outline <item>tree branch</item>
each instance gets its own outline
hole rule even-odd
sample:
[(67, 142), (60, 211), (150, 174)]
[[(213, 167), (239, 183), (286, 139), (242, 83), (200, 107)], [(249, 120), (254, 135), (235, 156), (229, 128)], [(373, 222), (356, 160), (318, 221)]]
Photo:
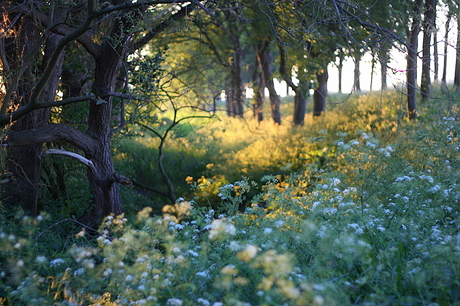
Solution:
[(53, 142), (59, 140), (64, 140), (82, 150), (89, 155), (97, 149), (98, 145), (97, 141), (84, 132), (70, 126), (62, 124), (49, 124), (17, 133), (8, 134), (3, 141), (3, 147), (18, 147), (49, 142)]
[(49, 102), (45, 102), (34, 104), (29, 103), (19, 108), (15, 111), (9, 114), (0, 115), (0, 128), (10, 123), (15, 121), (29, 113), (37, 109), (53, 107), (66, 106), (64, 105), (75, 103), (87, 101), (92, 101), (97, 102), (99, 101), (94, 94), (91, 94), (86, 96), (74, 97), (62, 100)]
[(137, 50), (145, 46), (148, 42), (154, 38), (160, 33), (171, 25), (173, 21), (177, 21), (182, 19), (188, 16), (192, 11), (196, 9), (196, 5), (192, 3), (188, 5), (181, 8), (178, 12), (174, 14), (167, 20), (162, 22), (157, 26), (149, 31), (149, 32), (137, 41), (133, 43), (132, 48), (133, 50)]
[[(141, 188), (158, 194), (162, 196), (166, 197), (171, 200), (168, 193), (162, 191), (151, 187), (143, 184), (135, 180), (132, 180), (134, 186), (140, 187)], [(170, 201), (173, 203), (175, 202)]]
[(96, 171), (95, 166), (92, 161), (76, 153), (64, 150), (65, 149), (49, 149), (45, 151), (44, 150), (44, 154), (55, 155), (61, 155), (68, 156), (74, 158), (78, 160), (84, 164), (93, 171)]

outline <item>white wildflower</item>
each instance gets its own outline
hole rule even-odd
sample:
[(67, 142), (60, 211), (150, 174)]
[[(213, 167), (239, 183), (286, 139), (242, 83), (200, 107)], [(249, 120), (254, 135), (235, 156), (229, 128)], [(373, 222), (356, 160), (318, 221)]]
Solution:
[(209, 272), (207, 271), (199, 271), (201, 272), (197, 272), (196, 275), (201, 277), (208, 278), (209, 276)]
[(254, 245), (250, 244), (247, 244), (244, 250), (239, 253), (237, 255), (239, 259), (244, 261), (248, 261), (253, 258), (254, 258), (258, 251), (258, 247)]
[(64, 263), (66, 261), (62, 260), (64, 259), (58, 258), (56, 259), (55, 259), (50, 262), (50, 266), (55, 267), (53, 266), (58, 266)]
[(322, 203), (319, 201), (317, 201), (312, 204), (312, 209), (314, 209), (319, 205)]
[(212, 304), (207, 300), (202, 298), (198, 298), (197, 302), (203, 305), (204, 306), (209, 306)]
[(396, 182), (407, 181), (411, 181), (412, 179), (411, 177), (407, 176), (404, 176), (396, 178), (395, 182), (396, 180)]
[(332, 186), (336, 186), (341, 183), (341, 180), (338, 178), (332, 178), (331, 180), (331, 184)]
[(167, 305), (174, 306), (181, 306), (183, 303), (184, 302), (180, 299), (175, 298), (171, 298), (167, 300)]
[(375, 148), (376, 146), (377, 145), (371, 142), (367, 141), (366, 143), (366, 147), (367, 146), (371, 148)]
[(209, 239), (212, 240), (218, 239), (220, 237), (227, 235), (235, 235), (236, 233), (236, 227), (228, 221), (225, 219), (214, 219), (211, 224), (211, 228), (209, 234)]
[(85, 271), (85, 269), (84, 268), (80, 268), (74, 271), (74, 276), (81, 276)]
[(429, 192), (434, 193), (439, 192), (437, 191), (441, 190), (441, 187), (438, 185), (436, 185), (429, 189)]
[(337, 212), (337, 209), (335, 208), (325, 208), (323, 211), (323, 213), (328, 214), (333, 214)]

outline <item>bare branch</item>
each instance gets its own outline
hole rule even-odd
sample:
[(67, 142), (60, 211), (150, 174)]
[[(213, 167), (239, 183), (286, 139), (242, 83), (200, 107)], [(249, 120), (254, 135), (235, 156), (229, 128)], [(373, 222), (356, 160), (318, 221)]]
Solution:
[(45, 151), (44, 150), (44, 154), (55, 155), (61, 155), (68, 156), (74, 158), (78, 160), (84, 164), (93, 171), (96, 171), (95, 166), (92, 161), (76, 153), (64, 150), (65, 149), (49, 149)]

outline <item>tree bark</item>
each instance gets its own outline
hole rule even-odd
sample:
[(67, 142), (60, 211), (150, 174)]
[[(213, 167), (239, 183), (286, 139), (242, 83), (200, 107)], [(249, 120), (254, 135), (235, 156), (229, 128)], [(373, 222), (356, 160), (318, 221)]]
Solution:
[(421, 87), (422, 100), (424, 101), (427, 100), (430, 94), (431, 78), (430, 79), (431, 67), (430, 68), (431, 60), (431, 42), (432, 34), (434, 30), (434, 12), (436, 5), (436, 0), (425, 0), (425, 7), (423, 25), (423, 41), (422, 43), (423, 47), (422, 64)]
[(256, 43), (255, 48), (257, 61), (262, 77), (262, 82), (264, 86), (268, 89), (269, 93), (270, 104), (271, 116), (275, 124), (281, 124), (280, 101), (279, 95), (277, 93), (274, 84), (272, 73), (272, 57), (270, 47), (271, 42), (268, 40), (261, 41), (263, 42)]
[[(306, 111), (307, 103), (307, 96), (306, 92), (308, 92), (308, 88), (307, 90), (298, 89), (295, 93), (294, 100), (294, 108), (293, 121), (294, 125), (304, 125)], [(306, 87), (308, 87), (303, 84), (299, 84), (299, 86)]]
[[(16, 181), (3, 185), (3, 196), (7, 204), (16, 206), (20, 205), (34, 217), (39, 213), (38, 201), (41, 173), (41, 160), (42, 144), (37, 144), (21, 147), (9, 147), (7, 151), (7, 157), (6, 168), (15, 175)], [(17, 29), (20, 36), (11, 41), (7, 42), (7, 48), (5, 52), (9, 58), (10, 69), (18, 71), (22, 65), (28, 65), (24, 78), (20, 81), (16, 93), (16, 97), (21, 100), (13, 102), (18, 106), (24, 106), (31, 102), (31, 93), (34, 89), (30, 79), (36, 74), (40, 74), (49, 62), (52, 54), (56, 48), (61, 36), (52, 33), (47, 39), (45, 43), (43, 62), (39, 65), (35, 65), (30, 63), (24, 63), (20, 60), (21, 55), (16, 52), (30, 53), (40, 41), (29, 38), (39, 36), (40, 31), (33, 21), (26, 17), (22, 16), (19, 18), (24, 22)], [(44, 108), (32, 111), (18, 120), (10, 127), (9, 132), (14, 133), (36, 128), (47, 123), (50, 117), (50, 108)], [(39, 98), (39, 102), (53, 101), (58, 85), (61, 70), (62, 60), (62, 56), (60, 56), (56, 66)]]
[(315, 88), (313, 97), (314, 105), (313, 115), (314, 117), (322, 115), (325, 111), (326, 107), (326, 103), (328, 92), (327, 85), (328, 77), (328, 73), (326, 68), (324, 71), (316, 73), (317, 81), (318, 83), (316, 88)]
[(337, 67), (338, 69), (338, 92), (341, 93), (343, 92), (342, 83), (343, 69), (343, 65), (344, 57), (345, 56), (341, 55), (339, 57), (339, 62)]
[(452, 15), (451, 14), (447, 14), (446, 18), (445, 27), (444, 43), (443, 62), (443, 70), (442, 77), (441, 81), (445, 84), (446, 84), (447, 69), (447, 62), (448, 48), (449, 44), (448, 42), (449, 36), (450, 24), (452, 17)]
[(360, 67), (361, 55), (358, 51), (354, 56), (354, 80), (353, 91), (357, 92), (361, 92), (360, 79)]
[(420, 31), (420, 17), (422, 2), (422, 0), (417, 0), (414, 9), (415, 13), (413, 18), (412, 23), (408, 37), (409, 37), (408, 47), (407, 54), (407, 89), (408, 109), (409, 119), (415, 119), (417, 115), (416, 108), (417, 103), (416, 92), (417, 65), (417, 63), (418, 36)]
[[(115, 81), (133, 34), (134, 24), (140, 17), (141, 4), (125, 0), (118, 0), (112, 2), (114, 11), (109, 3), (99, 10), (94, 1), (83, 1), (89, 5), (78, 9), (87, 10), (81, 14), (83, 21), (77, 26), (78, 18), (73, 19), (76, 25), (73, 29), (51, 17), (67, 18), (70, 11), (59, 15), (57, 11), (39, 12), (33, 16), (41, 20), (32, 19), (30, 13), (20, 17), (18, 22), (11, 22), (5, 19), (6, 14), (3, 14), (3, 23), (9, 23), (6, 28), (19, 25), (28, 31), (13, 31), (23, 36), (17, 37), (0, 37), (0, 53), (3, 69), (13, 76), (12, 80), (3, 80), (8, 90), (0, 110), (0, 121), (3, 126), (8, 125), (10, 120), (14, 123), (2, 143), (14, 156), (10, 155), (10, 166), (21, 165), (16, 172), (24, 178), (24, 186), (17, 184), (11, 191), (23, 193), (9, 199), (20, 201), (31, 199), (31, 203), (24, 203), (24, 207), (34, 214), (38, 212), (36, 205), (36, 193), (25, 189), (33, 185), (33, 190), (37, 191), (40, 168), (41, 143), (63, 140), (83, 150), (87, 158), (91, 163), (88, 172), (88, 178), (94, 201), (94, 210), (81, 218), (84, 223), (94, 228), (98, 226), (102, 218), (111, 213), (118, 214), (122, 212), (119, 190), (117, 184), (130, 184), (129, 180), (115, 172), (111, 154), (112, 114), (112, 96), (117, 94), (113, 92)], [(95, 58), (95, 67), (92, 85), (92, 95), (73, 97), (59, 101), (54, 101), (58, 80), (61, 73), (62, 55), (66, 46), (76, 40)], [(49, 107), (60, 106), (82, 101), (90, 101), (88, 120), (88, 128), (86, 133), (67, 125), (46, 124), (49, 117)], [(140, 47), (172, 23), (164, 21), (137, 42), (135, 46)], [(196, 4), (186, 4), (168, 20), (177, 20), (186, 16), (195, 8)], [(51, 34), (43, 49), (42, 44), (48, 33), (38, 26), (39, 23), (59, 34)], [(43, 56), (43, 67), (36, 65)], [(52, 41), (58, 42), (53, 53), (52, 46)], [(105, 22), (93, 23), (98, 17)], [(19, 155), (15, 152), (27, 152)], [(126, 4), (126, 9), (121, 8)], [(16, 101), (11, 97), (17, 97)]]
[(433, 54), (434, 74), (434, 81), (437, 82), (439, 78), (439, 58), (438, 37), (438, 33), (436, 29), (436, 12), (435, 10), (434, 17), (434, 23), (433, 27), (435, 30), (433, 34), (433, 49), (434, 47)]
[(243, 103), (244, 105), (243, 96), (243, 87), (242, 68), (243, 52), (240, 50), (236, 50), (233, 52), (233, 56), (230, 68), (230, 79), (229, 88), (226, 89), (227, 95), (227, 115), (234, 117), (243, 117), (244, 112)]
[(460, 91), (460, 18), (457, 18), (457, 32), (456, 51), (455, 71), (454, 82), (454, 86), (456, 87), (457, 91)]
[(295, 85), (292, 79), (290, 71), (292, 67), (288, 67), (287, 62), (287, 55), (285, 51), (284, 46), (279, 45), (280, 58), (280, 62), (279, 71), (282, 77), (286, 83), (295, 93), (294, 100), (293, 121), (294, 125), (303, 125), (305, 118), (307, 103), (307, 99), (309, 88), (309, 84), (307, 76), (302, 73), (303, 69), (301, 66), (299, 69), (299, 84)]
[(391, 49), (384, 43), (382, 43), (379, 47), (379, 49), (377, 53), (380, 64), (381, 78), (381, 88), (382, 90), (386, 90), (388, 89), (387, 80), (387, 72), (388, 68), (389, 54), (388, 50)]
[(263, 83), (262, 74), (258, 66), (255, 66), (255, 70), (253, 76), (253, 84), (254, 96), (253, 100), (254, 100), (253, 106), (254, 110), (254, 115), (255, 119), (259, 122), (262, 122), (264, 119), (263, 106), (264, 108), (264, 91), (265, 87)]

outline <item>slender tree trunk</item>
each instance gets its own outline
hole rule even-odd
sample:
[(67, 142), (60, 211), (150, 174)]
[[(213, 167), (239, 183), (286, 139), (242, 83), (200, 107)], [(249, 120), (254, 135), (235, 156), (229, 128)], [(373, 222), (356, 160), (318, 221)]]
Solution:
[(425, 8), (423, 24), (423, 48), (422, 65), (421, 88), (422, 100), (427, 100), (430, 94), (431, 79), (430, 77), (431, 69), (430, 65), (431, 61), (431, 43), (432, 33), (434, 30), (434, 12), (436, 5), (436, 0), (425, 0)]
[(433, 40), (434, 52), (433, 56), (434, 66), (434, 81), (437, 82), (439, 78), (439, 57), (438, 42), (438, 38), (437, 34), (438, 34), (436, 22), (436, 10), (434, 11), (433, 24), (434, 22), (433, 27), (434, 31), (433, 36)]
[(269, 92), (270, 103), (271, 111), (272, 118), (274, 122), (275, 123), (280, 125), (282, 122), (281, 118), (280, 105), (281, 103), (280, 98), (275, 89), (273, 78), (270, 78), (267, 83), (267, 87)]
[(448, 42), (450, 26), (451, 18), (452, 18), (451, 14), (448, 14), (446, 17), (445, 29), (444, 42), (443, 62), (443, 66), (442, 81), (445, 85), (446, 83), (447, 69), (447, 64), (448, 46), (449, 46)]
[(457, 18), (457, 33), (456, 52), (455, 70), (454, 83), (454, 84), (457, 89), (457, 91), (460, 91), (460, 18)]
[(339, 57), (339, 62), (337, 68), (338, 66), (338, 92), (340, 93), (344, 92), (342, 90), (342, 84), (343, 66), (344, 57), (345, 56), (341, 55)]
[(230, 74), (230, 87), (227, 91), (232, 93), (229, 96), (227, 93), (227, 114), (233, 117), (243, 117), (243, 111), (244, 113), (243, 104), (243, 89), (242, 66), (242, 60), (243, 54), (241, 50), (238, 49), (234, 51), (231, 65)]
[(390, 47), (386, 45), (388, 44), (383, 43), (379, 46), (379, 49), (377, 53), (380, 64), (381, 78), (381, 89), (383, 90), (387, 90), (388, 86), (387, 85), (387, 73), (389, 57), (389, 51)]
[(322, 115), (325, 111), (326, 107), (326, 101), (328, 93), (327, 84), (328, 78), (328, 74), (327, 69), (322, 72), (316, 73), (317, 81), (318, 82), (317, 86), (314, 91), (313, 99), (314, 105), (313, 116), (318, 116)]
[(408, 109), (409, 119), (415, 119), (417, 115), (416, 110), (417, 101), (416, 94), (417, 63), (418, 36), (420, 29), (420, 17), (422, 2), (422, 0), (417, 0), (415, 6), (415, 14), (413, 18), (411, 28), (409, 34), (409, 39), (407, 55), (407, 87)]
[(264, 104), (264, 87), (260, 70), (256, 66), (256, 70), (254, 73), (253, 79), (254, 101), (253, 108), (254, 106), (254, 116), (258, 122), (260, 122), (264, 120), (263, 108)]
[(354, 71), (354, 80), (353, 91), (357, 92), (361, 92), (360, 79), (360, 67), (361, 55), (358, 51), (354, 56), (354, 62), (355, 66)]
[(370, 81), (370, 86), (369, 90), (372, 91), (373, 89), (374, 71), (375, 73), (375, 60), (372, 60), (371, 66)]
[(262, 57), (261, 53), (264, 50), (261, 50), (262, 46), (260, 43), (255, 43), (254, 46), (255, 59), (254, 68), (253, 78), (254, 100), (254, 105), (253, 103), (254, 111), (254, 116), (258, 122), (264, 121), (263, 107), (264, 109), (264, 93), (265, 85), (263, 77), (262, 64)]

